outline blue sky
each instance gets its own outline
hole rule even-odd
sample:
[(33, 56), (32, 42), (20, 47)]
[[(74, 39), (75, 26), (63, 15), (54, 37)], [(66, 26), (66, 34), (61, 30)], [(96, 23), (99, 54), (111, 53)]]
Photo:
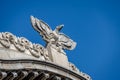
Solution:
[(8, 31), (11, 32), (17, 36), (21, 36), (25, 37), (34, 43), (39, 43), (43, 45), (45, 44), (44, 42), (37, 32), (32, 29), (30, 22), (30, 15), (32, 15), (47, 22), (51, 27), (53, 29), (58, 25), (63, 24), (65, 25), (63, 29), (62, 28), (62, 32), (70, 36), (73, 40), (77, 42), (77, 47), (72, 51), (66, 51), (68, 57), (70, 61), (76, 65), (81, 71), (87, 73), (91, 76), (93, 80), (120, 80), (120, 50), (120, 1), (118, 0), (67, 0), (0, 0), (0, 32), (4, 32)]

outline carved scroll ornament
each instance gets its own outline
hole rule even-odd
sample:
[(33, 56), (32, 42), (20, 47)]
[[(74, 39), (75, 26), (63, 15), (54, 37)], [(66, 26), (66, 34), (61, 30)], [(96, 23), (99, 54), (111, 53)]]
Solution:
[(3, 47), (7, 48), (11, 48), (12, 44), (18, 51), (26, 53), (25, 52), (26, 50), (30, 52), (32, 56), (36, 57), (37, 58), (41, 58), (42, 60), (46, 60), (50, 61), (48, 54), (46, 50), (42, 45), (38, 44), (32, 44), (30, 41), (23, 37), (17, 37), (12, 34), (13, 33), (7, 32), (4, 32), (0, 33), (0, 43)]

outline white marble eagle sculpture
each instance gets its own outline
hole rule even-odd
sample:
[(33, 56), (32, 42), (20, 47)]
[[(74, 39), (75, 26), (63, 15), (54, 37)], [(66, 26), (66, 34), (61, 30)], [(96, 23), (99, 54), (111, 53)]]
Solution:
[(39, 33), (40, 33), (40, 34), (47, 43), (49, 43), (53, 44), (57, 47), (61, 47), (62, 49), (73, 50), (75, 48), (76, 44), (76, 42), (75, 42), (69, 38), (69, 37), (59, 31), (63, 28), (63, 25), (61, 25), (57, 26), (55, 30), (53, 31), (49, 26), (49, 25), (44, 22), (43, 21), (36, 18), (32, 16), (31, 17), (31, 22), (34, 29)]

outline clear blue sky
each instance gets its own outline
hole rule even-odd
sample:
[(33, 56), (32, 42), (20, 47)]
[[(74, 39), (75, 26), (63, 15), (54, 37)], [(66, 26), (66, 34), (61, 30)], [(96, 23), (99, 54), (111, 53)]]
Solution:
[(57, 25), (61, 24), (65, 25), (62, 31), (63, 32), (68, 35), (75, 41), (77, 42), (77, 47), (72, 51), (66, 51), (67, 54), (70, 61), (76, 65), (81, 71), (87, 73), (91, 76), (93, 80), (120, 80), (120, 1), (118, 0), (0, 0), (0, 32), (3, 32), (8, 31), (18, 36), (22, 36), (27, 38), (34, 43), (39, 43), (44, 45), (44, 42), (38, 34), (39, 33), (35, 32), (31, 26), (30, 21), (30, 15), (32, 15), (41, 19), (48, 23), (52, 28), (53, 30)]

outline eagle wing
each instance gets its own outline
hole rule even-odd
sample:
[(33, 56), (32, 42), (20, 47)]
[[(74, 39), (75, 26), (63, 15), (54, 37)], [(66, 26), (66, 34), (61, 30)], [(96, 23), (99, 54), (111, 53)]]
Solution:
[(49, 35), (53, 32), (52, 30), (47, 23), (43, 22), (43, 21), (36, 18), (32, 16), (31, 17), (31, 23), (34, 29), (39, 33), (40, 33), (40, 34), (43, 38), (45, 41), (51, 40), (49, 39), (53, 36)]

